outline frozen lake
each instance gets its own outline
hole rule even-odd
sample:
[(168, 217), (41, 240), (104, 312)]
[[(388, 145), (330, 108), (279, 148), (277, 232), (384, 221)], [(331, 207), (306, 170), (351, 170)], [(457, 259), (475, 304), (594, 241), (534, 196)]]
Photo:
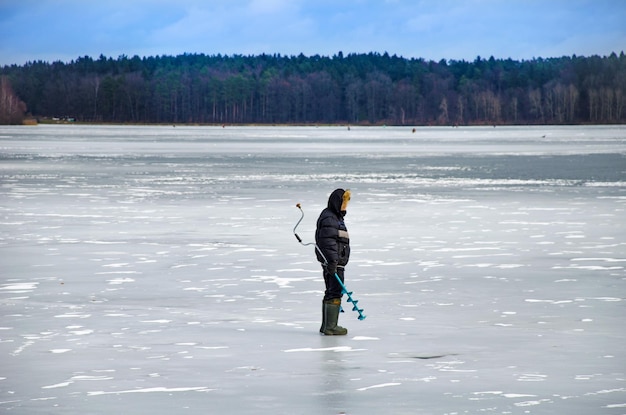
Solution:
[[(18, 414), (373, 414), (626, 414), (626, 126), (586, 127), (394, 128), (297, 127), (135, 127), (67, 126), (0, 127), (0, 412)], [(297, 232), (308, 242), (312, 240), (315, 222), (331, 191), (340, 186), (353, 190), (346, 220), (353, 244), (345, 282), (368, 318), (360, 322), (346, 303), (339, 322), (350, 331), (343, 338), (319, 335), (323, 281), (311, 248), (299, 245), (291, 232), (300, 215), (295, 203), (301, 203), (306, 214)]]

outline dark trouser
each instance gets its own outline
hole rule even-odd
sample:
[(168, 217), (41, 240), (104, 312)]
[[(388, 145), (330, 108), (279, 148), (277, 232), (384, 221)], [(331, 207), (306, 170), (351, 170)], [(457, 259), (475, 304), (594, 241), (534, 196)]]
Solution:
[[(342, 287), (337, 280), (334, 274), (330, 274), (325, 267), (323, 267), (324, 279), (326, 288), (323, 300), (328, 300), (342, 297)], [(342, 266), (338, 266), (336, 272), (343, 284), (344, 280), (344, 269)]]

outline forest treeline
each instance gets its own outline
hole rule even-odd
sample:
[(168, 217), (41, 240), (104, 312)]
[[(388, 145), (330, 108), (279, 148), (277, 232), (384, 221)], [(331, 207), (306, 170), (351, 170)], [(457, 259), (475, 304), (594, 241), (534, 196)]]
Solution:
[[(0, 67), (1, 87), (0, 113), (5, 114), (4, 102), (11, 102), (12, 108), (35, 117), (67, 117), (86, 122), (177, 123), (329, 123), (415, 125), (626, 123), (626, 57), (623, 52), (606, 56), (543, 58), (522, 61), (478, 57), (473, 61), (429, 61), (376, 53), (344, 55), (340, 52), (334, 56), (226, 55), (185, 54), (176, 56), (99, 58), (81, 57), (68, 63), (39, 61)], [(15, 113), (10, 121), (6, 115), (0, 115), (0, 122), (15, 121)]]

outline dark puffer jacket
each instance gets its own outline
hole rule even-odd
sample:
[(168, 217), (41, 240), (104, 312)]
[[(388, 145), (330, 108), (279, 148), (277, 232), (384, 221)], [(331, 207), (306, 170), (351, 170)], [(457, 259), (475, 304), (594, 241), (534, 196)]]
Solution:
[[(344, 220), (345, 211), (341, 210), (345, 191), (342, 189), (337, 189), (331, 193), (328, 202), (328, 206), (323, 210), (318, 218), (315, 237), (316, 243), (328, 262), (332, 266), (344, 266), (348, 263), (350, 254), (349, 236), (347, 230)], [(316, 250), (317, 260), (323, 263), (325, 261)]]

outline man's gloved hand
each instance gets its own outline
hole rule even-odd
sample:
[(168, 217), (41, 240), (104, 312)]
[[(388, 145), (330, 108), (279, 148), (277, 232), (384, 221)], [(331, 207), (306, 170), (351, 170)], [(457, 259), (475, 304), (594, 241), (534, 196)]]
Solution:
[(335, 262), (331, 262), (327, 264), (326, 268), (328, 273), (332, 275), (336, 274), (337, 268), (337, 263)]

